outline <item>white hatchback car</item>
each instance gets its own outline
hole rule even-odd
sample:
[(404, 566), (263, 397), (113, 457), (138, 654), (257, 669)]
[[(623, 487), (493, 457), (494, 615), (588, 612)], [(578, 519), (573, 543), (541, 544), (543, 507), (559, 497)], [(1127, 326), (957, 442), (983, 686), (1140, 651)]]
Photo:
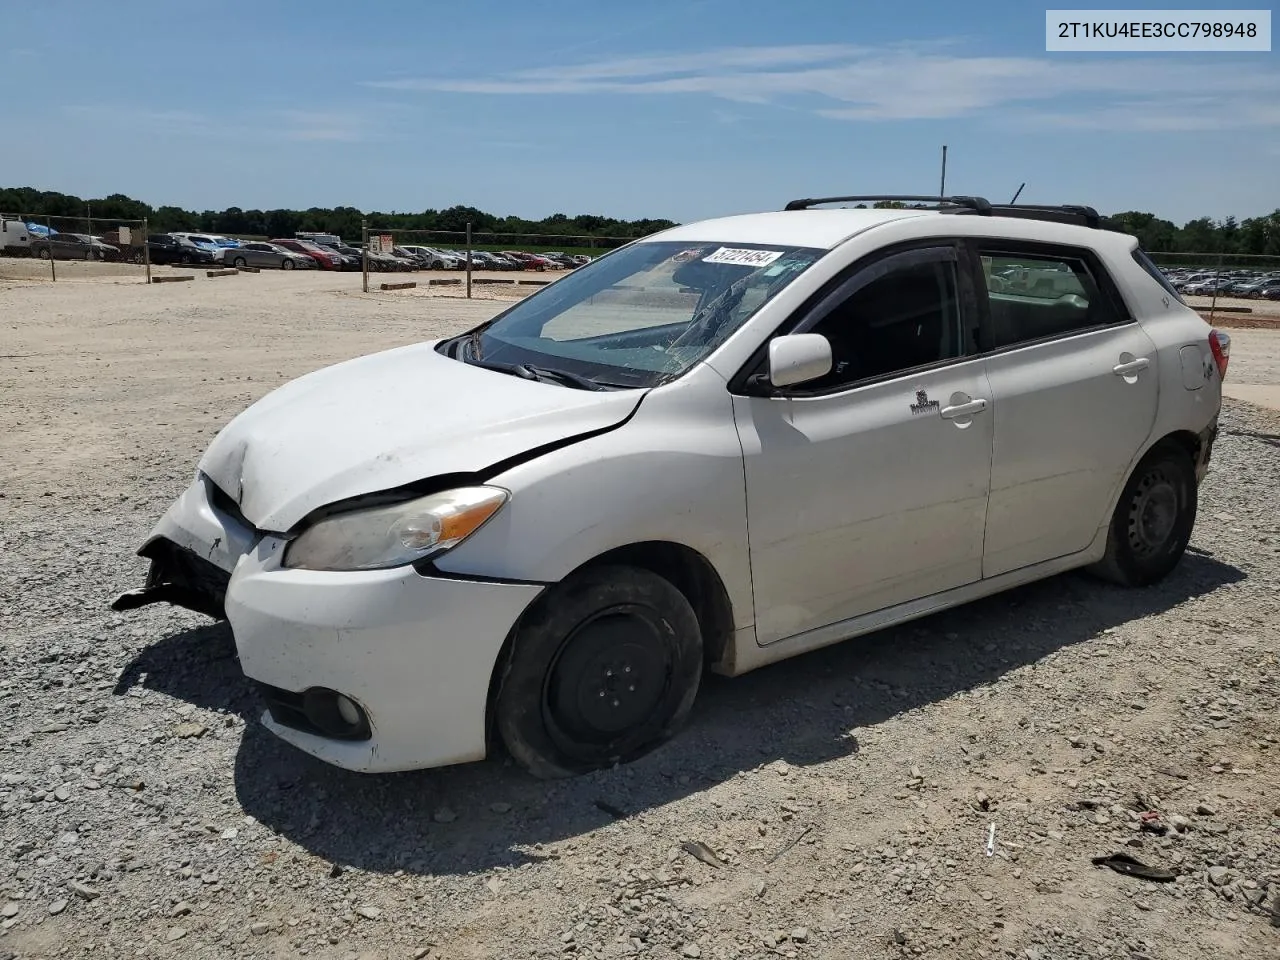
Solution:
[(385, 351), (317, 371), (275, 390), (228, 423), (203, 455), (194, 479), (139, 551), (152, 562), (146, 586), (115, 601), (118, 610), (163, 600), (229, 619), (244, 672), (262, 687), (268, 728), (305, 751), (353, 771), (392, 771), (478, 760), (498, 741), (538, 776), (565, 775), (635, 758), (670, 736), (690, 712), (704, 667), (731, 675), (1073, 568), (1090, 566), (1120, 584), (1147, 585), (1171, 572), (1188, 543), (1216, 431), (1230, 342), (1187, 307), (1130, 236), (1101, 229), (1092, 209), (993, 206), (979, 198), (949, 198), (918, 209), (813, 209), (839, 198), (671, 228), (588, 263), (462, 336)]

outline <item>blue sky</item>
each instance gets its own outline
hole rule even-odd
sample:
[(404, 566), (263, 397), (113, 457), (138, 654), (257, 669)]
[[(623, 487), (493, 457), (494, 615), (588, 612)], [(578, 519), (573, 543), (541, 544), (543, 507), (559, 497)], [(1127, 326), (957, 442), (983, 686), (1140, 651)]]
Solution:
[(1195, 216), (1252, 216), (1280, 208), (1280, 61), (1277, 54), (1046, 54), (1043, 6), (1020, 2), (761, 0), (373, 2), (66, 2), (5, 4), (0, 50), (6, 80), (0, 120), (14, 140), (0, 155), (0, 182), (90, 196), (121, 192), (149, 202), (199, 209), (334, 206), (409, 211), (464, 203), (492, 212), (537, 218), (556, 212), (688, 219), (779, 207), (790, 197), (863, 192), (935, 192), (941, 143), (949, 144), (948, 190), (1007, 200), (1025, 179), (1024, 202), (1088, 202), (1103, 210), (1146, 209), (1181, 223)]

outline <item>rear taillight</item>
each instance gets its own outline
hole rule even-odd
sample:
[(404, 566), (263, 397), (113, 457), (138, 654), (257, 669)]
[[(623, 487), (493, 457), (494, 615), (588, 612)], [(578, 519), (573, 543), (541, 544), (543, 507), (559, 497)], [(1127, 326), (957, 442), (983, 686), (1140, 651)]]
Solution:
[(1220, 379), (1225, 380), (1229, 362), (1231, 340), (1228, 335), (1216, 329), (1211, 329), (1208, 338), (1208, 343), (1219, 373)]

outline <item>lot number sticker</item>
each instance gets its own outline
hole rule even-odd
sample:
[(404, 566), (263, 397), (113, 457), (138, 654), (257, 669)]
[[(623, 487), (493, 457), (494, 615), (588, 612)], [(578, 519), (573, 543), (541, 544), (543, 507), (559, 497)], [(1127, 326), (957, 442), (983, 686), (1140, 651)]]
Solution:
[(704, 258), (704, 262), (761, 267), (769, 265), (781, 257), (782, 253), (778, 251), (770, 251), (721, 247), (716, 251)]

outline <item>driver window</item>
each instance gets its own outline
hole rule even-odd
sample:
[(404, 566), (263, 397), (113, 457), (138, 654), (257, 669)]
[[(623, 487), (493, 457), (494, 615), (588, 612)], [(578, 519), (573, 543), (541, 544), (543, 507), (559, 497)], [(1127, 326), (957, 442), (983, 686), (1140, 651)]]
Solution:
[(956, 262), (949, 260), (907, 264), (893, 268), (859, 287), (830, 310), (808, 332), (825, 335), (832, 347), (832, 371), (825, 377), (804, 385), (804, 391), (825, 391), (962, 356), (960, 310), (957, 294)]

